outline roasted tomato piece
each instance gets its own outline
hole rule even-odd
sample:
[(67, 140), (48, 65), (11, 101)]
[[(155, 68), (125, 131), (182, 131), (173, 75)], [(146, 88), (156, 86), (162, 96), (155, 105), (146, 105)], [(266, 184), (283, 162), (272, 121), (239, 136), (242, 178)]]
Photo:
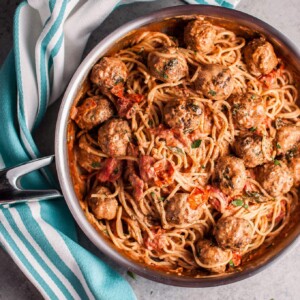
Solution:
[(97, 176), (97, 179), (101, 182), (107, 182), (105, 181), (113, 182), (117, 180), (121, 177), (123, 168), (123, 162), (118, 160), (114, 158), (107, 158), (102, 165)]
[(187, 199), (191, 208), (195, 210), (196, 209), (204, 204), (208, 201), (208, 191), (200, 188), (194, 188)]
[(154, 168), (156, 176), (155, 177), (155, 184), (159, 186), (160, 187), (171, 184), (173, 182), (174, 174), (175, 170), (171, 162), (165, 159), (159, 161), (154, 164)]

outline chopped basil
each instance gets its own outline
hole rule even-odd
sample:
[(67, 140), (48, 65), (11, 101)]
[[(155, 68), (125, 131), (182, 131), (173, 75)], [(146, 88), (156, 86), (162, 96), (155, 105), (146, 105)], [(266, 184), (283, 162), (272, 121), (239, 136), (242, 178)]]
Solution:
[(200, 139), (198, 140), (196, 140), (192, 142), (191, 147), (191, 148), (196, 149), (194, 148), (199, 148), (202, 142), (202, 140)]
[(249, 131), (254, 132), (258, 129), (255, 127), (251, 127), (249, 130)]
[(229, 266), (231, 267), (235, 267), (235, 266), (232, 260), (229, 261)]
[(201, 168), (204, 169), (206, 168), (205, 165), (202, 165)]
[(91, 165), (92, 168), (99, 168), (100, 166), (100, 162), (92, 162)]
[(159, 200), (163, 202), (166, 198), (164, 197), (159, 197)]
[(282, 166), (281, 165), (280, 161), (275, 159), (274, 161), (274, 165), (278, 166)]
[(117, 174), (119, 172), (119, 168), (115, 168), (113, 171), (113, 174)]
[(127, 275), (131, 277), (131, 278), (135, 280), (136, 278), (134, 273), (130, 271), (127, 271)]
[(241, 199), (236, 199), (232, 201), (231, 204), (237, 207), (239, 206), (243, 206), (244, 205), (244, 201)]
[(217, 94), (216, 91), (212, 90), (211, 90), (207, 93), (213, 96), (215, 96)]
[(155, 198), (156, 194), (153, 192), (149, 193), (151, 194), (152, 198)]
[(243, 206), (246, 210), (247, 208), (248, 210), (249, 206), (248, 204), (244, 204)]
[(252, 100), (256, 99), (256, 95), (252, 94), (254, 95), (251, 95), (251, 100)]
[(280, 144), (276, 143), (276, 147), (277, 149), (281, 149), (281, 148)]
[(109, 234), (108, 235), (108, 231), (109, 230), (105, 229), (104, 228), (103, 233), (108, 236)]

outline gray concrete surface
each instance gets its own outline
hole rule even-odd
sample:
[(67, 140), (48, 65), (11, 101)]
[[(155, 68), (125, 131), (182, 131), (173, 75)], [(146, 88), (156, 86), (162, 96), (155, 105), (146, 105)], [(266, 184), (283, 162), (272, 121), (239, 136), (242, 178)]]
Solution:
[[(295, 300), (300, 299), (300, 245), (296, 246), (293, 250), (267, 269), (251, 278), (230, 285), (212, 288), (198, 289), (192, 289), (172, 287), (152, 282), (137, 276), (135, 280), (126, 275), (126, 270), (118, 266), (103, 256), (87, 239), (84, 234), (79, 231), (80, 240), (84, 246), (107, 261), (110, 265), (124, 275), (132, 286), (139, 300), (158, 299), (187, 299), (191, 300), (196, 299), (216, 300), (220, 299), (245, 300)], [(253, 15), (267, 22), (278, 29), (288, 37), (300, 48), (300, 0), (241, 0), (237, 9)], [(4, 251), (0, 248), (0, 299), (15, 300), (15, 299), (30, 300), (41, 299), (41, 296)], [(136, 3), (132, 5), (122, 6), (115, 10), (92, 36), (87, 47), (86, 53), (101, 39), (113, 30), (122, 24), (146, 13), (164, 7), (183, 4), (180, 0), (164, 0), (150, 3)], [(12, 31), (13, 13), (19, 1), (0, 0), (0, 63), (1, 65), (12, 46)], [(42, 153), (47, 154), (53, 153), (53, 146), (55, 122), (59, 106), (59, 101), (50, 107), (42, 124), (35, 134), (37, 140)]]

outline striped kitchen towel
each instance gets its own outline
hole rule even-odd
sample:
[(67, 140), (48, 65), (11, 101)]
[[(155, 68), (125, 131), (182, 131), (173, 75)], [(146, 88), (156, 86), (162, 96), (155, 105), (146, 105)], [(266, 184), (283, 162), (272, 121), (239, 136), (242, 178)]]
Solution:
[[(0, 70), (0, 164), (7, 167), (39, 157), (39, 152), (32, 136), (32, 132), (40, 123), (48, 106), (60, 96), (79, 63), (86, 43), (91, 33), (120, 2), (119, 0), (29, 0), (19, 5), (16, 11), (14, 21), (14, 47)], [(73, 219), (63, 199), (27, 204), (19, 204), (12, 207), (0, 206), (0, 244), (11, 256), (18, 266), (46, 299), (136, 299), (129, 284), (99, 258), (90, 253), (79, 245)], [(25, 176), (22, 185), (26, 188), (49, 188), (53, 184), (50, 174), (35, 172)], [(239, 0), (187, 0), (186, 2), (194, 4), (210, 4), (234, 7)], [(133, 1), (123, 1), (128, 3)]]

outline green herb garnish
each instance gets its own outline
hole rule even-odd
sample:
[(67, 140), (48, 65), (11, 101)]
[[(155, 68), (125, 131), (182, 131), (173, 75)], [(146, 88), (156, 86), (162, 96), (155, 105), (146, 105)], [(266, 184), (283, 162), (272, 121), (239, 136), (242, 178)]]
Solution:
[(155, 198), (156, 194), (153, 192), (149, 193), (151, 194), (152, 198)]
[(166, 198), (164, 197), (159, 197), (159, 200), (163, 202)]
[(113, 174), (117, 174), (119, 172), (119, 168), (115, 168), (113, 171)]
[(130, 271), (127, 271), (127, 275), (131, 277), (131, 278), (135, 280), (136, 278), (134, 273)]
[(280, 144), (276, 143), (276, 147), (277, 149), (281, 149), (281, 148)]
[(239, 206), (243, 206), (244, 205), (244, 201), (241, 199), (236, 199), (232, 201), (231, 204), (237, 207)]
[(274, 161), (274, 165), (278, 166), (282, 166), (281, 165), (280, 161), (275, 159)]
[(232, 260), (229, 261), (229, 266), (231, 267), (235, 267), (235, 266)]
[(196, 140), (192, 142), (191, 147), (192, 149), (199, 148), (202, 142), (202, 140), (200, 139), (198, 140)]
[(92, 168), (99, 168), (100, 166), (100, 162), (92, 162), (91, 164)]
[(215, 96), (217, 94), (216, 91), (212, 90), (211, 90), (207, 93), (213, 96)]
[(255, 127), (251, 127), (249, 130), (249, 131), (254, 132), (258, 129)]

